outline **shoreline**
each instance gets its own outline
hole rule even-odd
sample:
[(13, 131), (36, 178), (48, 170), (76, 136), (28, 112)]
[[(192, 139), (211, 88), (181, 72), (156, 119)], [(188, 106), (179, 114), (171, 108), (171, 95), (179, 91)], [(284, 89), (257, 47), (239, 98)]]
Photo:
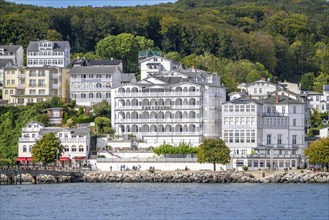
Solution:
[[(316, 172), (316, 173), (306, 170), (294, 170), (289, 172), (273, 171), (274, 172), (266, 171), (220, 171), (156, 171), (152, 172), (146, 171), (107, 171), (103, 172), (99, 171), (91, 171), (83, 172), (83, 176), (81, 177), (74, 178), (70, 176), (60, 176), (59, 178), (49, 175), (39, 175), (37, 178), (37, 183), (73, 183), (83, 182), (87, 183), (106, 182), (144, 183), (151, 183), (329, 183), (329, 172)], [(24, 183), (33, 182), (33, 177), (27, 174), (16, 175), (16, 183), (19, 184), (20, 182)], [(5, 175), (1, 175), (0, 183), (2, 185), (6, 184), (8, 179)]]

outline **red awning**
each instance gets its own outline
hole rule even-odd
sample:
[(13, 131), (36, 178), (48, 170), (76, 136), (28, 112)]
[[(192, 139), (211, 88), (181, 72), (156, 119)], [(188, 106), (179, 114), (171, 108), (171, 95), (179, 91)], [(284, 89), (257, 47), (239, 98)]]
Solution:
[(70, 159), (69, 157), (60, 157), (60, 159), (58, 160), (62, 161), (66, 161)]
[(32, 158), (30, 157), (19, 157), (15, 160), (18, 161), (32, 161)]
[(86, 157), (74, 157), (75, 160), (85, 160)]

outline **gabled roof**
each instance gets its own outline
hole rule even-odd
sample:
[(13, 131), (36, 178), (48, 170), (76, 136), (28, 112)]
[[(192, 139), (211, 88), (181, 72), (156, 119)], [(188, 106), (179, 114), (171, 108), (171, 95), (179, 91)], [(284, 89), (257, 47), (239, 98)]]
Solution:
[(37, 121), (32, 121), (28, 123), (27, 124), (27, 125), (32, 124), (39, 124), (41, 126), (46, 126), (42, 123)]
[(75, 66), (77, 67), (73, 67), (70, 71), (70, 74), (76, 74), (93, 73), (114, 73), (119, 68), (116, 66), (85, 66), (79, 67), (81, 66)]
[(92, 66), (99, 66), (108, 65), (112, 66), (113, 65), (119, 65), (123, 62), (120, 60), (89, 60), (89, 64)]
[[(68, 41), (48, 41), (54, 43), (54, 45), (52, 49), (54, 51), (60, 52), (64, 52), (67, 45), (68, 47), (69, 43)], [(39, 47), (38, 46), (40, 42), (49, 42), (47, 41), (31, 41), (28, 46), (26, 50), (27, 51), (35, 51), (35, 52), (39, 51)]]
[(304, 104), (302, 100), (298, 100), (290, 98), (284, 95), (278, 95), (274, 96), (271, 96), (265, 99), (259, 101), (263, 102), (261, 103), (270, 104)]
[(123, 73), (125, 74), (121, 74), (121, 81), (124, 82), (131, 82), (131, 80), (136, 76), (133, 74), (129, 74)]
[(228, 101), (224, 103), (223, 104), (223, 105), (228, 104), (244, 104), (253, 103), (261, 105), (263, 104), (259, 101), (261, 100), (257, 100), (247, 97), (242, 97)]
[(0, 59), (0, 68), (4, 68), (9, 64), (11, 66), (15, 65), (14, 64), (12, 60), (10, 59)]
[(165, 58), (160, 56), (154, 55), (149, 57), (148, 57), (139, 61), (139, 63), (141, 63), (147, 61), (151, 59), (156, 58), (162, 59), (167, 61), (172, 62), (179, 65), (179, 62)]
[(5, 54), (7, 51), (7, 53), (11, 52), (15, 52), (22, 46), (20, 45), (0, 45), (0, 49), (4, 49)]

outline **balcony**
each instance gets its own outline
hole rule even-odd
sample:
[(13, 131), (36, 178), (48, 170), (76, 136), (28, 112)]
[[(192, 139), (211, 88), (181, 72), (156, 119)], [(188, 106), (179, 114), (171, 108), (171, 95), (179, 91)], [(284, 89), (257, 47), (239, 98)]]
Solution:
[(19, 84), (15, 87), (18, 89), (25, 89), (25, 84)]
[(51, 88), (54, 89), (59, 89), (59, 84), (52, 84)]
[(52, 74), (52, 79), (57, 79), (61, 76), (59, 74)]
[(186, 97), (190, 96), (193, 97), (200, 96), (203, 94), (200, 92), (133, 92), (129, 93), (117, 92), (116, 95), (116, 97), (125, 97), (123, 98), (132, 97), (151, 97), (164, 98), (177, 96), (182, 97)]
[(265, 113), (263, 113), (262, 116), (265, 117), (286, 117), (289, 115), (286, 113), (279, 113), (273, 112), (275, 113), (271, 112), (269, 113), (267, 112)]
[(19, 74), (16, 76), (20, 79), (24, 79), (25, 78), (25, 74)]

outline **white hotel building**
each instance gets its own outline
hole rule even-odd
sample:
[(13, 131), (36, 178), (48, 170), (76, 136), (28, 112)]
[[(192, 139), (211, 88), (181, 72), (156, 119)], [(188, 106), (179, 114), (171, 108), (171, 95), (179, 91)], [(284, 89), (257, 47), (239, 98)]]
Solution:
[(139, 139), (144, 141), (150, 146), (157, 146), (165, 143), (177, 145), (181, 142), (190, 143), (193, 145), (199, 145), (203, 138), (210, 137), (220, 137), (221, 111), (221, 106), (226, 100), (226, 90), (220, 85), (220, 81), (217, 75), (198, 70), (186, 71), (181, 72), (171, 71), (166, 73), (150, 76), (136, 83), (128, 84), (112, 89), (112, 127), (116, 130), (116, 134), (126, 137), (130, 134), (134, 135)]
[(28, 46), (26, 50), (27, 54), (27, 67), (38, 67), (49, 66), (66, 67), (70, 62), (70, 45), (68, 41), (51, 41), (43, 40), (41, 41), (31, 41)]
[(238, 98), (227, 102), (223, 104), (223, 111), (222, 115), (223, 119), (222, 131), (224, 140), (231, 150), (231, 154), (233, 162), (233, 167), (241, 167), (245, 165), (252, 169), (256, 169), (276, 166), (280, 168), (291, 166), (295, 168), (304, 166), (304, 148), (306, 147), (305, 140), (305, 103), (300, 99), (296, 100), (283, 95), (273, 95), (265, 99), (258, 100), (247, 98)]
[(64, 164), (72, 164), (72, 159), (76, 163), (81, 163), (81, 161), (87, 159), (89, 153), (90, 147), (90, 131), (86, 128), (79, 128), (75, 129), (55, 127), (46, 127), (41, 123), (33, 121), (22, 128), (22, 133), (19, 139), (18, 148), (18, 156), (17, 161), (26, 162), (32, 161), (32, 156), (31, 154), (33, 146), (35, 143), (35, 141), (41, 139), (44, 134), (52, 132), (60, 139), (61, 143), (64, 147), (64, 151), (59, 159)]

